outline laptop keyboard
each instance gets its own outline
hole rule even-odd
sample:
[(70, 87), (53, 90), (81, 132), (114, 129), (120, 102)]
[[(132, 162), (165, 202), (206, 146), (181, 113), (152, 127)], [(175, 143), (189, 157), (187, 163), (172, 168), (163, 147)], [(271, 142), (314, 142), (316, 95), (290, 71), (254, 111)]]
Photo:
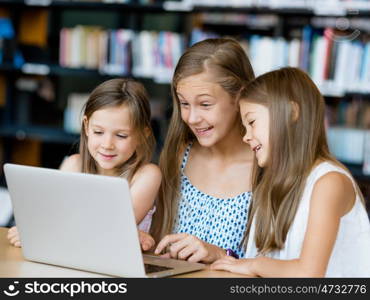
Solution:
[(162, 266), (148, 264), (144, 264), (145, 269), (145, 273), (151, 273), (163, 271), (172, 269), (174, 268), (170, 268)]

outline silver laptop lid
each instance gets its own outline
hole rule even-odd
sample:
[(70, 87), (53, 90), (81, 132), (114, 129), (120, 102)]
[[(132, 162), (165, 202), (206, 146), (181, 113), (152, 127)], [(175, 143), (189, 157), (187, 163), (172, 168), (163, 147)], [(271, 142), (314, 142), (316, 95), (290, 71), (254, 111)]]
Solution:
[(4, 167), (6, 179), (12, 201), (16, 223), (20, 234), (23, 254), (29, 260), (118, 276), (137, 277), (145, 277), (143, 261), (130, 196), (128, 182), (122, 178), (77, 173), (63, 172), (56, 170), (16, 165), (7, 163)]

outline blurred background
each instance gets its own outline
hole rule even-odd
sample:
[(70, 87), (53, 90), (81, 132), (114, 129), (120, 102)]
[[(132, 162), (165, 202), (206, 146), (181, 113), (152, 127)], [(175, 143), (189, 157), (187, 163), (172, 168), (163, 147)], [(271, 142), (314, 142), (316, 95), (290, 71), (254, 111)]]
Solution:
[(299, 67), (309, 73), (324, 95), (327, 106), (327, 131), (330, 148), (337, 158), (348, 167), (359, 184), (366, 198), (368, 211), (370, 207), (370, 0), (200, 0), (166, 1), (144, 0), (78, 0), (74, 1), (30, 0), (0, 0), (0, 226), (10, 226), (14, 222), (2, 166), (7, 162), (52, 168), (58, 168), (64, 157), (77, 152), (82, 107), (92, 89), (106, 79), (117, 77), (133, 77), (143, 82), (149, 92), (153, 115), (152, 121), (157, 141), (156, 160), (161, 149), (166, 133), (171, 110), (170, 82), (174, 67), (185, 49), (196, 42), (212, 37), (234, 37), (239, 41), (249, 57), (257, 75), (285, 66)]

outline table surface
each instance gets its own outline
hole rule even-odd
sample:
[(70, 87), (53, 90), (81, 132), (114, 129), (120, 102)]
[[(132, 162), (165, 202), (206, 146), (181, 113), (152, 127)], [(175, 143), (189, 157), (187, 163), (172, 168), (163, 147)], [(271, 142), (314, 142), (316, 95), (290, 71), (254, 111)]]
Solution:
[[(6, 237), (8, 228), (0, 227), (0, 277), (38, 277), (42, 278), (47, 277), (80, 277), (105, 278), (108, 276), (100, 274), (83, 271), (45, 264), (28, 261), (24, 259), (21, 248), (13, 247), (8, 241)], [(173, 276), (179, 278), (218, 278), (245, 277), (243, 275), (227, 272), (210, 270), (208, 265), (204, 270)]]

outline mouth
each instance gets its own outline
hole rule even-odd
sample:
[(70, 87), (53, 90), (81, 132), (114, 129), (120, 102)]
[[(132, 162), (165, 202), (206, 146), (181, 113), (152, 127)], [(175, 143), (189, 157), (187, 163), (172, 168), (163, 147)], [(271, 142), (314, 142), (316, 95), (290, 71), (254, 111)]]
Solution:
[(262, 145), (260, 144), (256, 146), (251, 150), (254, 151), (256, 153), (261, 149)]
[(210, 132), (211, 129), (212, 131), (213, 127), (214, 126), (208, 126), (210, 127), (200, 128), (195, 128), (195, 134), (199, 136), (205, 135)]
[(109, 160), (113, 159), (116, 155), (111, 155), (100, 153), (99, 153), (104, 159)]

